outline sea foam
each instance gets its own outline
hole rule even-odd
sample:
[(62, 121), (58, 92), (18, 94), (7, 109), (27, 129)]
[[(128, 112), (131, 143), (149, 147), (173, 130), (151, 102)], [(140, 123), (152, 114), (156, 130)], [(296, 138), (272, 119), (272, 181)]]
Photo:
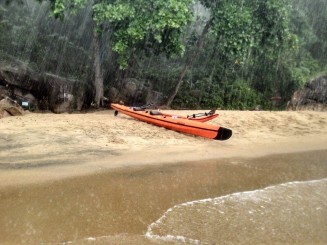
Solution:
[[(192, 201), (176, 205), (169, 209), (156, 221), (148, 226), (145, 236), (150, 239), (155, 239), (193, 244), (200, 244), (199, 234), (192, 236), (192, 232), (188, 231), (194, 229), (197, 233), (200, 225), (196, 223), (193, 228), (189, 223), (196, 222), (202, 222), (201, 227), (205, 223), (216, 225), (216, 223), (210, 223), (211, 217), (217, 218), (217, 223), (221, 222), (231, 226), (238, 227), (237, 220), (232, 220), (239, 218), (240, 222), (244, 221), (251, 225), (255, 226), (255, 232), (264, 233), (270, 225), (272, 232), (277, 224), (263, 224), (260, 217), (269, 217), (279, 212), (281, 217), (291, 215), (295, 212), (299, 216), (305, 216), (308, 208), (306, 207), (307, 203), (316, 211), (327, 208), (323, 203), (327, 196), (320, 196), (327, 186), (327, 178), (323, 179), (306, 181), (295, 181), (272, 186), (261, 189), (235, 193), (219, 197)], [(302, 196), (302, 191), (307, 189), (306, 195), (310, 198), (316, 198), (313, 196), (318, 196), (319, 200), (316, 204), (314, 202), (306, 202), (302, 206), (301, 201), (307, 198)], [(190, 226), (184, 229), (182, 225)], [(299, 207), (293, 207), (299, 203)], [(186, 213), (189, 217), (183, 217)], [(221, 221), (226, 218), (226, 221)]]

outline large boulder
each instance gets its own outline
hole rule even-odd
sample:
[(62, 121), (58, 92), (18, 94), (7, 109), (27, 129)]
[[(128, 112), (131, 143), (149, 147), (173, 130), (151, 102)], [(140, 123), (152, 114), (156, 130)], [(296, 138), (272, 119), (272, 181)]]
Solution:
[(163, 99), (162, 93), (153, 90), (152, 84), (148, 81), (138, 80), (134, 78), (126, 78), (121, 81), (116, 87), (110, 87), (108, 93), (109, 102), (117, 103), (122, 102), (127, 105), (140, 105), (152, 103), (159, 106), (162, 102), (162, 97)]
[(83, 105), (90, 104), (89, 99), (88, 91), (90, 91), (89, 84), (81, 81), (70, 79), (49, 73), (39, 73), (28, 67), (24, 62), (16, 61), (13, 63), (0, 63), (0, 96), (4, 97), (9, 96), (17, 100), (19, 104), (28, 103), (28, 105), (41, 110), (50, 110), (56, 113), (78, 110), (82, 109)]
[(291, 100), (288, 104), (288, 110), (310, 110), (323, 111), (327, 111), (327, 75), (325, 75), (307, 82), (302, 89), (299, 90), (294, 93)]

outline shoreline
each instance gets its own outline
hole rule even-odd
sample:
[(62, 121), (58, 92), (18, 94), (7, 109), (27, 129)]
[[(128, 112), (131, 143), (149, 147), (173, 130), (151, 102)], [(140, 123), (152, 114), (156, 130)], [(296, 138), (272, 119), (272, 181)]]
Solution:
[(301, 154), (308, 155), (317, 153), (326, 154), (327, 156), (327, 149), (312, 149), (308, 150), (298, 149), (293, 149), (293, 151), (278, 152), (261, 154), (250, 156), (241, 156), (243, 155), (224, 157), (189, 159), (184, 161), (180, 160), (172, 159), (165, 161), (155, 163), (148, 159), (145, 159), (141, 162), (130, 163), (123, 160), (119, 160), (113, 164), (109, 165), (102, 161), (98, 161), (90, 164), (89, 162), (81, 163), (77, 164), (75, 163), (63, 165), (46, 166), (38, 167), (0, 170), (0, 176), (1, 180), (0, 187), (0, 191), (32, 185), (43, 185), (71, 179), (91, 177), (108, 174), (117, 171), (127, 171), (139, 168), (144, 170), (153, 168), (180, 166), (184, 166), (186, 167), (191, 165), (217, 161), (225, 162), (254, 161), (264, 158), (268, 159), (271, 158), (290, 156)]
[[(215, 141), (179, 133), (138, 121), (123, 115), (115, 117), (110, 110), (85, 114), (37, 114), (31, 113), (21, 117), (11, 117), (0, 120), (0, 230), (1, 243), (9, 244), (36, 244), (47, 243), (100, 244), (166, 244), (159, 241), (146, 238), (148, 227), (159, 219), (169, 209), (179, 204), (254, 190), (294, 181), (307, 181), (327, 178), (327, 113), (319, 112), (259, 112), (221, 111), (219, 117), (209, 122), (233, 129), (233, 137), (226, 141)], [(289, 195), (276, 192), (276, 209), (266, 209), (270, 214), (266, 220), (279, 227), (284, 224), (283, 218), (269, 219), (280, 211), (280, 205)], [(312, 189), (308, 188), (306, 192), (299, 189), (299, 199), (320, 200), (317, 204), (320, 212), (324, 212), (326, 204), (323, 193), (312, 194)], [(319, 216), (308, 230), (322, 241), (327, 239), (323, 237), (325, 222), (322, 227), (315, 225), (320, 222)], [(300, 212), (294, 222), (294, 228), (281, 234), (289, 235), (289, 231), (296, 236), (307, 233), (301, 230), (302, 218)], [(187, 214), (179, 216), (189, 220), (197, 215), (197, 209)], [(203, 241), (216, 234), (215, 227), (220, 224), (215, 223)], [(236, 212), (226, 212), (222, 219), (231, 219)], [(238, 234), (237, 228), (223, 233), (234, 235)], [(242, 208), (246, 218), (251, 204)], [(197, 224), (206, 230), (201, 217)], [(189, 114), (188, 112), (172, 111), (171, 113)], [(302, 206), (291, 208), (296, 213)], [(188, 225), (192, 229), (192, 222), (181, 222)], [(250, 219), (244, 218), (244, 228)], [(206, 208), (200, 215), (207, 215)], [(199, 229), (195, 228), (195, 237)], [(290, 203), (298, 204), (290, 199)], [(272, 237), (267, 236), (266, 242)], [(174, 221), (171, 228), (175, 228)], [(262, 210), (259, 204), (258, 210)]]
[[(314, 180), (327, 179), (327, 150), (298, 153), (279, 154), (253, 158), (234, 158), (152, 165), (138, 165), (114, 168), (87, 175), (71, 176), (55, 181), (49, 181), (27, 184), (0, 189), (2, 200), (0, 207), (0, 232), (3, 242), (10, 244), (63, 243), (83, 244), (88, 242), (91, 237), (93, 244), (125, 244), (123, 241), (131, 242), (126, 244), (164, 244), (166, 243), (147, 239), (145, 235), (150, 225), (164, 215), (167, 210), (177, 205), (204, 199), (213, 198), (272, 187), (291, 182), (305, 182)], [(246, 214), (249, 208), (245, 208)]]

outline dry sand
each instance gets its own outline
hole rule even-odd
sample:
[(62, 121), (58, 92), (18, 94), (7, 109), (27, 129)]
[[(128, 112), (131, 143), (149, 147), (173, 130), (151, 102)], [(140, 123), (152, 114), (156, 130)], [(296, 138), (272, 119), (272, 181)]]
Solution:
[[(327, 112), (303, 111), (299, 112), (277, 111), (219, 111), (219, 117), (209, 122), (233, 129), (233, 137), (226, 141), (216, 141), (183, 134), (141, 122), (122, 114), (115, 117), (113, 109), (85, 114), (74, 114), (28, 113), (22, 116), (4, 118), (0, 120), (0, 187), (36, 182), (45, 181), (79, 175), (83, 175), (114, 168), (135, 165), (171, 163), (235, 157), (257, 157), (269, 154), (282, 153), (327, 149)], [(168, 112), (183, 115), (197, 113), (197, 111), (166, 111)]]

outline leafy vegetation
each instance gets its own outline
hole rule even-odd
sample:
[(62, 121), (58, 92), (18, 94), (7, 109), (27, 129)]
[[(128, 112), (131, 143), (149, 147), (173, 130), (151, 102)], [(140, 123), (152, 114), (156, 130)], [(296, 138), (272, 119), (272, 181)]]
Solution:
[(216, 107), (230, 109), (253, 109), (257, 106), (269, 109), (271, 96), (280, 96), (285, 105), (293, 92), (304, 84), (308, 79), (327, 72), (327, 4), (325, 0), (259, 0), (115, 0), (105, 1), (73, 0), (54, 0), (42, 1), (28, 0), (21, 3), (0, 3), (0, 31), (6, 35), (0, 35), (0, 59), (19, 58), (40, 72), (50, 72), (60, 75), (88, 81), (99, 80), (94, 86), (103, 85), (102, 91), (95, 95), (98, 99), (107, 94), (108, 88), (117, 85), (120, 80), (131, 77), (151, 83), (154, 90), (163, 93), (165, 102), (170, 101), (169, 105), (178, 108), (201, 108)]

